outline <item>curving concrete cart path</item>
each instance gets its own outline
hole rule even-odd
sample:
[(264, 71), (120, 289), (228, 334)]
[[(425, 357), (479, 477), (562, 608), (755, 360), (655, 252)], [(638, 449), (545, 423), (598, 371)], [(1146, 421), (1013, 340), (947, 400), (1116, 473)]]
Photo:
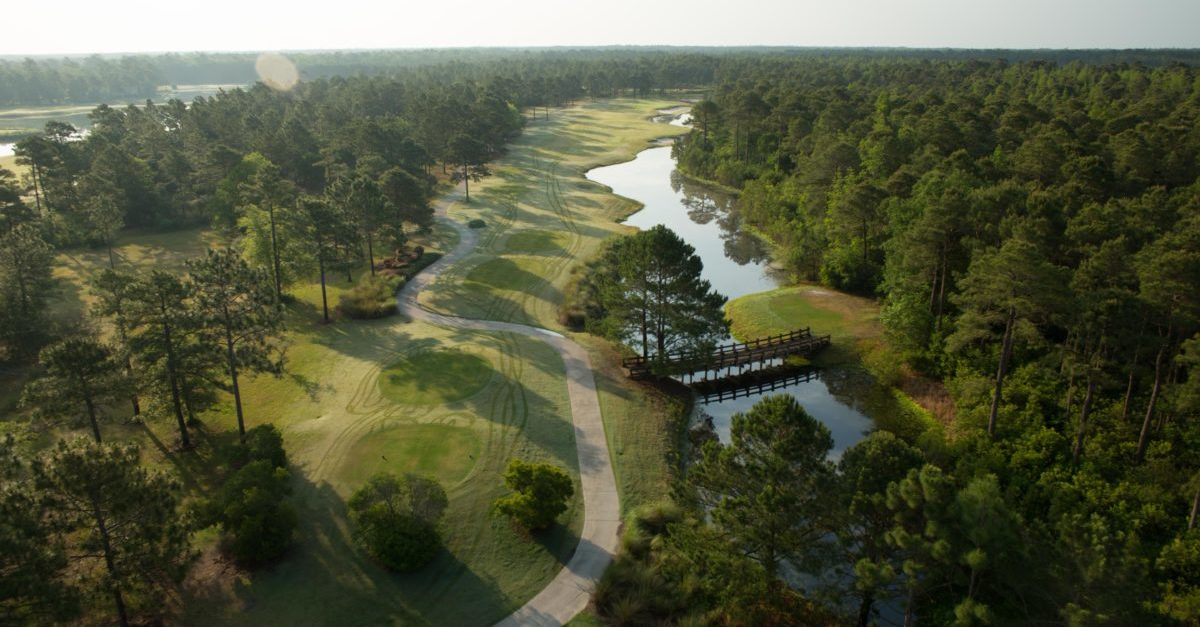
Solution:
[(417, 295), (447, 267), (459, 261), (475, 248), (477, 232), (447, 218), (447, 209), (461, 195), (456, 192), (440, 200), (435, 209), (437, 220), (456, 229), (460, 237), (458, 246), (411, 280), (398, 294), (398, 305), (401, 313), (413, 319), (448, 328), (505, 332), (526, 336), (544, 342), (559, 352), (565, 365), (584, 506), (584, 524), (576, 550), (565, 566), (546, 587), (522, 607), (498, 623), (495, 627), (511, 627), (529, 625), (561, 626), (586, 608), (596, 583), (612, 560), (618, 544), (620, 517), (620, 505), (590, 360), (584, 348), (561, 334), (546, 329), (505, 322), (461, 318), (431, 312), (417, 304)]

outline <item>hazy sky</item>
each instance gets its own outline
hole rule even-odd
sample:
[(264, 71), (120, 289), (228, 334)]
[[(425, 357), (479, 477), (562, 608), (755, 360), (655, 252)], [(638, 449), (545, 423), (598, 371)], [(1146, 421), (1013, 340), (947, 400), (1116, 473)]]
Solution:
[(51, 0), (14, 0), (5, 3), (0, 55), (153, 51), (443, 47), (452, 46), (535, 46), (633, 44), (1059, 48), (1200, 47), (1200, 0), (686, 0), (678, 3), (659, 0), (416, 0), (323, 0), (319, 2), (263, 0)]

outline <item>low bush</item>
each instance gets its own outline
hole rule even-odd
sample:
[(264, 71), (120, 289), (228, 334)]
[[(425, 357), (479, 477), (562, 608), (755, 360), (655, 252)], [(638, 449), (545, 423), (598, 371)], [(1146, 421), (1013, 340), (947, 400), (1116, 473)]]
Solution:
[(497, 500), (494, 505), (496, 511), (507, 516), (519, 525), (530, 531), (544, 529), (553, 525), (557, 517), (567, 509), (567, 502), (575, 492), (571, 477), (563, 470), (548, 463), (532, 463), (513, 458), (505, 471), (505, 483), (515, 493)]
[(354, 528), (353, 538), (365, 552), (385, 567), (395, 571), (404, 572), (415, 570), (426, 564), (436, 556), (442, 545), (437, 526), (449, 501), (444, 490), (435, 480), (413, 475), (397, 476), (388, 472), (374, 476), (361, 488), (354, 493), (348, 503)]
[(290, 492), (290, 476), (286, 468), (274, 466), (269, 460), (258, 460), (249, 463), (233, 474), (210, 504), (211, 519), (219, 523), (224, 534), (223, 547), (239, 564), (252, 567), (267, 563), (281, 556), (290, 545), (297, 522), (297, 513), (286, 499)]
[(486, 222), (481, 219), (471, 219), (467, 224), (468, 228), (477, 229), (483, 228), (486, 226)]
[(392, 315), (396, 310), (395, 292), (404, 284), (404, 279), (397, 277), (370, 277), (362, 280), (353, 288), (341, 296), (337, 309), (344, 316), (354, 319), (375, 319)]
[(201, 520), (210, 525), (219, 525), (222, 532), (222, 548), (240, 565), (252, 567), (267, 563), (281, 556), (290, 546), (298, 515), (287, 499), (291, 491), (287, 457), (280, 432), (272, 425), (261, 425), (247, 431), (244, 438), (227, 447), (224, 454), (230, 474), (217, 493), (200, 508)]

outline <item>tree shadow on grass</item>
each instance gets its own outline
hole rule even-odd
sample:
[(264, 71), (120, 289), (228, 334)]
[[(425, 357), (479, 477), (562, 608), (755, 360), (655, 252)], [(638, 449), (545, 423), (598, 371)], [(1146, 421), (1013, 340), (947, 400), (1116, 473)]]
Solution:
[[(293, 481), (294, 493), (292, 499), (300, 518), (295, 545), (281, 561), (256, 573), (246, 584), (194, 591), (189, 607), (192, 623), (281, 624), (363, 624), (450, 625), (489, 624), (509, 613), (513, 603), (492, 580), (482, 577), (445, 549), (432, 562), (414, 573), (395, 575), (366, 558), (353, 543), (347, 509), (341, 496), (326, 482), (314, 483), (298, 471)], [(226, 611), (224, 618), (204, 607)]]
[(198, 494), (208, 494), (217, 487), (219, 479), (218, 467), (221, 462), (219, 452), (233, 443), (238, 437), (236, 431), (223, 431), (211, 432), (202, 425), (189, 426), (189, 433), (194, 447), (187, 450), (180, 450), (173, 431), (170, 441), (162, 439), (151, 426), (140, 420), (136, 424), (160, 456), (175, 469), (185, 488), (190, 492)]
[(540, 546), (556, 559), (558, 563), (565, 566), (575, 553), (581, 540), (578, 534), (557, 520), (551, 527), (531, 534), (531, 540)]

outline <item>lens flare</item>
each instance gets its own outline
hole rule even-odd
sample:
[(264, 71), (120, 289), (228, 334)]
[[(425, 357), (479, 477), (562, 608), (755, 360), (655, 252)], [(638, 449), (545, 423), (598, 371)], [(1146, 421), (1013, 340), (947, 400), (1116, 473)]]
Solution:
[(259, 55), (255, 63), (255, 68), (259, 78), (265, 85), (278, 91), (287, 91), (293, 88), (299, 81), (298, 71), (294, 64), (283, 55), (276, 53), (264, 53)]

